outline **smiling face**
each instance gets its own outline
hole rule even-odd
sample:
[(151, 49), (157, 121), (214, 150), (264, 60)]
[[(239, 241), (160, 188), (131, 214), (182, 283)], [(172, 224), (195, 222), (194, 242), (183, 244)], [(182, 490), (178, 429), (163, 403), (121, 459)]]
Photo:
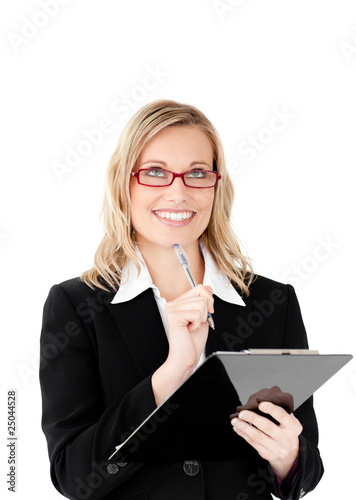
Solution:
[[(146, 244), (170, 247), (177, 243), (184, 247), (195, 244), (209, 223), (214, 197), (214, 187), (199, 189), (185, 186), (181, 178), (175, 178), (171, 186), (161, 187), (144, 186), (139, 184), (136, 178), (132, 177), (130, 183), (131, 207), (131, 222), (136, 231), (136, 238), (141, 247)], [(157, 176), (157, 169), (165, 169), (176, 173), (180, 173), (192, 170), (213, 170), (213, 150), (209, 139), (198, 127), (170, 126), (160, 131), (143, 149), (134, 168), (135, 172), (143, 168), (154, 168)]]

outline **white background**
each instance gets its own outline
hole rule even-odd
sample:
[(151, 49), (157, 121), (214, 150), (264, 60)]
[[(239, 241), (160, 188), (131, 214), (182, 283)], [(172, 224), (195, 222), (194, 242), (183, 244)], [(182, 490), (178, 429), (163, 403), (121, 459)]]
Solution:
[[(218, 2), (204, 0), (64, 1), (46, 18), (44, 6), (48, 1), (19, 1), (1, 3), (1, 143), (1, 203), (0, 222), (2, 371), (0, 411), (1, 459), (0, 491), (10, 497), (6, 486), (7, 458), (7, 389), (16, 388), (18, 395), (17, 498), (61, 499), (50, 481), (46, 443), (40, 427), (41, 403), (37, 372), (39, 339), (43, 305), (51, 285), (79, 275), (90, 266), (102, 233), (98, 217), (101, 205), (105, 170), (123, 125), (139, 106), (162, 97), (196, 105), (210, 118), (221, 134), (236, 192), (233, 224), (259, 274), (295, 285), (311, 347), (322, 352), (355, 353), (355, 212), (356, 6), (354, 0), (270, 0), (222, 0)], [(352, 497), (354, 489), (354, 466), (356, 390), (356, 368), (353, 360), (315, 394), (315, 404), (320, 430), (320, 448), (326, 472), (317, 489), (308, 496), (311, 500)], [(111, 132), (70, 170), (59, 176), (54, 169), (55, 162), (65, 164), (68, 148), (78, 148), (86, 132), (97, 128), (103, 119), (111, 120)], [(276, 111), (290, 116), (279, 132), (266, 131)], [(148, 90), (142, 86), (149, 69), (164, 73)], [(243, 142), (258, 136), (261, 150), (248, 154)], [(113, 106), (129, 100), (119, 112)]]

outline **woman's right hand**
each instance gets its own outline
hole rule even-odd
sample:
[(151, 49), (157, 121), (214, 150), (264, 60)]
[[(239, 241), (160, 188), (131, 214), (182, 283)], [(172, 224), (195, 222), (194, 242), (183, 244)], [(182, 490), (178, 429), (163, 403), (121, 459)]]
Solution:
[(152, 375), (152, 386), (157, 406), (161, 404), (177, 387), (187, 379), (194, 369), (200, 358), (204, 350), (207, 339), (209, 329), (209, 325), (207, 319), (208, 312), (213, 313), (214, 311), (213, 305), (212, 288), (209, 286), (198, 285), (176, 299), (167, 303), (165, 309), (167, 319), (168, 329), (169, 354), (165, 363)]
[(198, 285), (176, 299), (167, 303), (165, 309), (168, 326), (169, 353), (168, 360), (183, 369), (194, 368), (198, 362), (206, 344), (209, 329), (209, 325), (207, 319), (208, 312), (213, 313), (213, 305), (212, 288), (209, 286)]

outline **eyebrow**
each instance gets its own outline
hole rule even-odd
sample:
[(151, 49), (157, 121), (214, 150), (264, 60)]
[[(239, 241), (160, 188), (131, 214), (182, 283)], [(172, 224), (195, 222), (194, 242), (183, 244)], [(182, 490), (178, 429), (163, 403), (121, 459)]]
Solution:
[[(144, 165), (148, 163), (159, 163), (165, 166), (167, 166), (167, 163), (163, 161), (157, 160), (149, 160), (145, 162), (140, 164), (140, 166)], [(190, 163), (189, 167), (191, 167), (197, 164), (203, 164), (211, 168), (211, 165), (203, 161), (194, 161)]]

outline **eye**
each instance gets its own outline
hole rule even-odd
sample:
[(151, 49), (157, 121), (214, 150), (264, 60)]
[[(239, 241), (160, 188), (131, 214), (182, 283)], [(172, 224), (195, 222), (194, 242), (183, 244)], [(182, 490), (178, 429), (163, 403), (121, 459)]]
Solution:
[(145, 176), (154, 177), (166, 177), (166, 171), (162, 169), (159, 167), (151, 167), (145, 171)]
[(187, 177), (194, 178), (202, 178), (206, 177), (207, 172), (203, 170), (193, 170), (186, 174)]

